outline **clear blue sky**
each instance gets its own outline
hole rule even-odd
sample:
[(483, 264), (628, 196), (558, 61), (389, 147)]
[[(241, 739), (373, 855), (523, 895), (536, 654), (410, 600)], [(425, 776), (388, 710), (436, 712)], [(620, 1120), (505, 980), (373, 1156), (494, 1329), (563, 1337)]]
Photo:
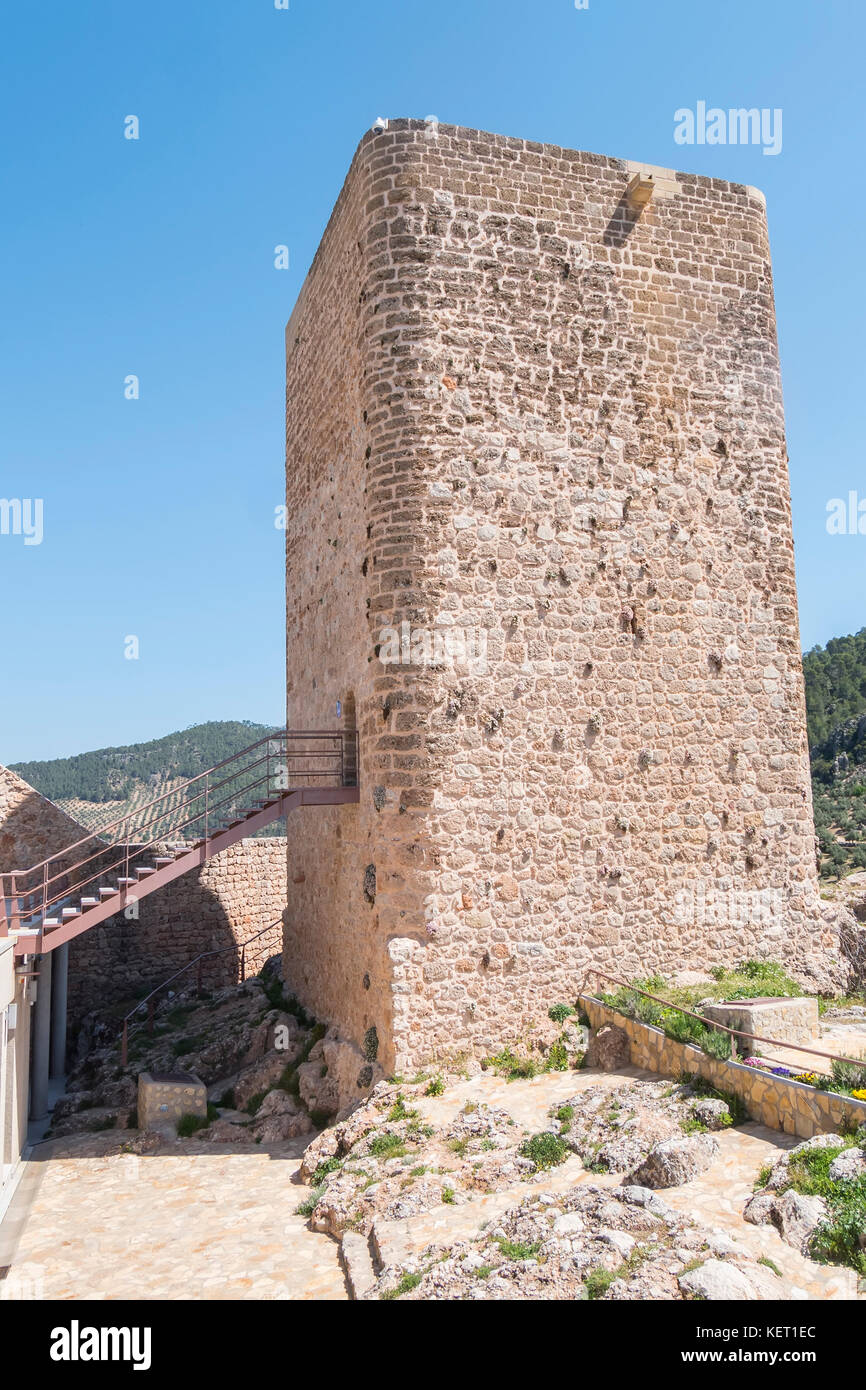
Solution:
[[(864, 8), (860, 0), (724, 0), (592, 0), (583, 12), (568, 0), (291, 0), (288, 12), (268, 0), (92, 0), (44, 6), (15, 0), (5, 7), (0, 64), (2, 243), (1, 497), (44, 498), (44, 542), (27, 548), (21, 536), (0, 536), (2, 665), (0, 761), (49, 757), (153, 737), (209, 718), (283, 719), (283, 536), (272, 523), (283, 494), (284, 326), (360, 136), (377, 116), (437, 116), (441, 120), (758, 184), (768, 197), (789, 434), (803, 647), (863, 627), (866, 538), (826, 535), (826, 501), (866, 487), (862, 425), (864, 273), (863, 102)], [(783, 108), (783, 152), (766, 157), (759, 146), (677, 146), (673, 112), (702, 100), (711, 106)], [(273, 247), (289, 245), (291, 269), (274, 270)], [(140, 377), (140, 400), (124, 400), (124, 377)], [(123, 139), (123, 120), (138, 115), (141, 139)], [(139, 660), (123, 658), (127, 635), (140, 638)]]

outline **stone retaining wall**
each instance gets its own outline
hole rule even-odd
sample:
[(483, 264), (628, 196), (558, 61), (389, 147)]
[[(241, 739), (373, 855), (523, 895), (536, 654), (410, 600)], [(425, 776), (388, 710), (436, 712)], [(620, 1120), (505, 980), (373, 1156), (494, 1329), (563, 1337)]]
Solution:
[(669, 1039), (661, 1030), (623, 1015), (590, 996), (580, 996), (579, 1001), (594, 1028), (613, 1023), (626, 1031), (630, 1039), (632, 1064), (665, 1075), (678, 1076), (684, 1072), (700, 1075), (719, 1089), (736, 1094), (741, 1098), (751, 1118), (770, 1127), (805, 1139), (817, 1134), (839, 1130), (844, 1122), (857, 1124), (866, 1122), (866, 1102), (815, 1090), (810, 1086), (770, 1074), (742, 1064), (710, 1058), (699, 1048)]
[[(137, 920), (119, 913), (70, 942), (69, 986), (69, 1011), (71, 1031), (87, 1011), (128, 999), (161, 982), (200, 953), (243, 944), (271, 923), (274, 928), (255, 941), (246, 952), (246, 976), (256, 974), (269, 958), (282, 952), (282, 917), (286, 903), (286, 837), (274, 836), (244, 839), (140, 901)], [(240, 948), (205, 962), (203, 981), (210, 989), (233, 983), (239, 978)]]

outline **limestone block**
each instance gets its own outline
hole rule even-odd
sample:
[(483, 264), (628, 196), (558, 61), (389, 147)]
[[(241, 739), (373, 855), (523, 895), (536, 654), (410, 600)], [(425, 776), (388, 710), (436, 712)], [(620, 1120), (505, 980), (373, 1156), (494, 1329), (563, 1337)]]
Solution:
[[(808, 1045), (817, 1037), (819, 1020), (817, 999), (809, 997), (775, 998), (735, 1001), (722, 1001), (702, 1006), (703, 1015), (713, 1021), (749, 1034), (785, 1042)], [(741, 1046), (760, 1053), (763, 1045), (748, 1038), (737, 1040)]]
[(179, 1072), (153, 1074), (145, 1072), (138, 1076), (138, 1127), (142, 1130), (176, 1132), (177, 1122), (185, 1115), (193, 1115), (200, 1118), (207, 1118), (207, 1088), (195, 1074)]

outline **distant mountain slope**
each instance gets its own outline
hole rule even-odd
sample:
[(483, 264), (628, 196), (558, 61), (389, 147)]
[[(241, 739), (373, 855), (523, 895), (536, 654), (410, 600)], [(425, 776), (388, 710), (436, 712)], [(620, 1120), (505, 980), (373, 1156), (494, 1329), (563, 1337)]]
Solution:
[(803, 657), (812, 776), (815, 826), (819, 849), (819, 865), (822, 876), (837, 876), (866, 867), (866, 628), (856, 634), (831, 640), (825, 648), (815, 647)]
[(803, 664), (806, 692), (808, 734), (810, 749), (824, 742), (838, 726), (866, 712), (866, 627), (855, 634), (830, 640), (825, 648), (815, 646), (803, 656)]
[[(255, 741), (277, 731), (276, 727), (244, 721), (212, 721), (147, 742), (97, 750), (61, 759), (16, 763), (11, 770), (91, 830), (139, 807), (238, 752)], [(280, 833), (279, 824), (270, 833)]]

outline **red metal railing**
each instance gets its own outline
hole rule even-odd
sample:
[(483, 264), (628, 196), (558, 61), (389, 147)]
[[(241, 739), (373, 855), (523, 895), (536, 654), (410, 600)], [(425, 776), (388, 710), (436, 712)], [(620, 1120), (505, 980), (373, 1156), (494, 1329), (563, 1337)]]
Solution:
[(62, 913), (72, 894), (86, 896), (89, 889), (109, 893), (100, 885), (113, 876), (134, 884), (136, 871), (149, 872), (148, 859), (179, 837), (194, 842), (183, 847), (194, 850), (230, 824), (236, 824), (262, 805), (269, 805), (296, 790), (313, 787), (340, 787), (355, 785), (358, 764), (356, 732), (301, 730), (271, 734), (131, 812), (122, 815), (28, 869), (0, 873), (0, 937), (16, 929), (38, 928), (53, 913)]

